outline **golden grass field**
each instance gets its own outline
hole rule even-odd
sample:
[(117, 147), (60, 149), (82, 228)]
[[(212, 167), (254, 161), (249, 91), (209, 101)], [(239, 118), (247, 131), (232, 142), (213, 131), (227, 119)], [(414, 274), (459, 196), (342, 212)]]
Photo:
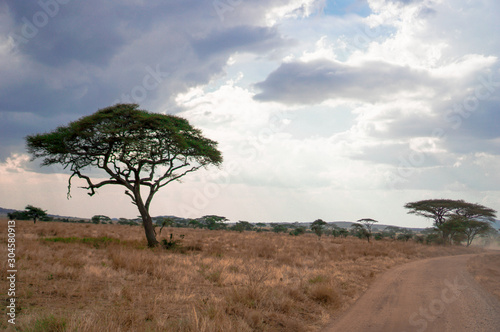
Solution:
[[(349, 237), (344, 239), (323, 236), (319, 242), (315, 235), (307, 234), (296, 237), (286, 234), (222, 231), (176, 228), (164, 229), (159, 238), (167, 238), (172, 232), (174, 240), (184, 236), (180, 250), (147, 249), (143, 229), (139, 226), (78, 224), (69, 223), (16, 221), (17, 279), (16, 286), (18, 304), (15, 329), (22, 331), (293, 331), (317, 331), (351, 305), (369, 286), (376, 276), (390, 268), (413, 260), (435, 256), (477, 252), (476, 248), (429, 246), (412, 242), (388, 241), (367, 241)], [(2, 301), (7, 304), (7, 219), (0, 220), (2, 268), (0, 272)], [(2, 318), (0, 328), (14, 331), (13, 325), (7, 323), (5, 305), (2, 305)], [(56, 237), (65, 238), (55, 242), (48, 239)]]

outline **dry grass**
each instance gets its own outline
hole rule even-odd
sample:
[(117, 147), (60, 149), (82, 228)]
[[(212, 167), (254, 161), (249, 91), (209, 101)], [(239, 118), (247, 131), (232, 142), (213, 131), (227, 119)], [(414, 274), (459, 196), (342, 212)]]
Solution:
[[(290, 236), (285, 234), (217, 231), (185, 229), (163, 229), (162, 238), (174, 233), (174, 240), (185, 234), (181, 248), (176, 250), (146, 249), (143, 229), (135, 226), (40, 223), (34, 225), (29, 222), (17, 221), (18, 312), (16, 328), (22, 331), (275, 331), (315, 331), (328, 323), (330, 319), (350, 306), (368, 287), (377, 275), (391, 267), (413, 260), (426, 257), (471, 252), (472, 248), (427, 246), (409, 242), (374, 241), (370, 243), (354, 238), (341, 239), (324, 236), (320, 242), (314, 235)], [(6, 220), (2, 220), (0, 249), (3, 265), (0, 271), (2, 301), (7, 300), (6, 267)], [(0, 328), (13, 328), (6, 323), (5, 306), (2, 304), (2, 320)], [(61, 238), (52, 242), (44, 238)]]

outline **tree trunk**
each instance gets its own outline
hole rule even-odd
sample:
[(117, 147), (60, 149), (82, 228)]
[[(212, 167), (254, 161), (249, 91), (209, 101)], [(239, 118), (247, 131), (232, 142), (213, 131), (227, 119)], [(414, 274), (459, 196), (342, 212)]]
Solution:
[(475, 236), (469, 235), (467, 235), (467, 246), (468, 248), (471, 244), (474, 237)]
[(152, 219), (147, 208), (145, 206), (140, 195), (140, 193), (137, 193), (136, 198), (136, 203), (142, 218), (146, 237), (148, 242), (148, 247), (156, 247), (159, 243), (156, 238), (156, 234), (153, 225)]

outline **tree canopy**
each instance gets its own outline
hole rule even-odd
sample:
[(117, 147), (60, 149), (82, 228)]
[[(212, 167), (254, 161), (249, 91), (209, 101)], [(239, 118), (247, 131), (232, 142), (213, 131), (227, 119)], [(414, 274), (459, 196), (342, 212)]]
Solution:
[(226, 217), (214, 215), (207, 215), (200, 218), (200, 223), (205, 227), (210, 230), (214, 230), (223, 229), (227, 227), (227, 224), (224, 223), (229, 220)]
[[(99, 110), (95, 113), (60, 127), (49, 133), (26, 136), (27, 148), (33, 159), (43, 158), (42, 166), (58, 164), (71, 171), (68, 186), (68, 198), (70, 197), (71, 181), (75, 176), (84, 180), (87, 186), (81, 188), (87, 189), (90, 196), (94, 195), (97, 189), (106, 185), (120, 185), (126, 188), (126, 193), (140, 211), (149, 246), (156, 246), (157, 242), (149, 211), (150, 204), (154, 196), (159, 189), (189, 173), (209, 165), (221, 165), (223, 155), (216, 149), (218, 143), (202, 136), (202, 131), (191, 126), (187, 120), (177, 116), (153, 113), (141, 110), (137, 104), (118, 104), (113, 106)], [(91, 168), (98, 168), (104, 171), (109, 178), (96, 183), (84, 172)], [(144, 197), (140, 190), (146, 188)]]
[(417, 215), (432, 219), (434, 220), (434, 224), (438, 226), (445, 222), (447, 217), (455, 210), (460, 206), (463, 201), (459, 201), (447, 199), (431, 199), (427, 200), (423, 200), (415, 202), (406, 203), (405, 208), (411, 210), (407, 213)]
[(320, 239), (322, 234), (323, 234), (324, 229), (327, 224), (326, 222), (321, 219), (316, 219), (311, 225), (311, 229), (318, 237), (318, 239)]
[(357, 223), (352, 223), (351, 227), (353, 231), (358, 237), (362, 238), (362, 237), (366, 238), (369, 243), (372, 236), (372, 228), (375, 223), (379, 223), (377, 222), (379, 221), (369, 218), (358, 219)]
[(404, 207), (410, 210), (408, 213), (423, 216), (434, 220), (434, 225), (441, 233), (444, 241), (450, 242), (454, 238), (460, 240), (459, 235), (461, 234), (465, 236), (469, 246), (476, 235), (489, 232), (492, 228), (490, 223), (494, 221), (496, 216), (496, 211), (492, 209), (476, 203), (469, 203), (462, 200), (440, 199), (430, 199), (407, 203)]
[(358, 220), (357, 223), (363, 224), (371, 235), (372, 232), (373, 224), (378, 223), (378, 221), (371, 218), (363, 218)]

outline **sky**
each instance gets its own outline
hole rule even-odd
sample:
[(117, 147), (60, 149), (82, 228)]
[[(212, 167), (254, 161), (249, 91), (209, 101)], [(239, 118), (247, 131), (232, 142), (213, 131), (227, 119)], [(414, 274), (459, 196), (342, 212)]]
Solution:
[(500, 5), (497, 0), (221, 0), (208, 1), (180, 0), (145, 1), (51, 0), (27, 1), (7, 0), (0, 3), (0, 207), (22, 209), (29, 203), (55, 214), (89, 218), (100, 213), (112, 217), (136, 218), (138, 212), (123, 189), (103, 187), (91, 198), (74, 183), (71, 199), (67, 199), (68, 171), (56, 166), (40, 167), (40, 160), (31, 160), (25, 148), (25, 136), (46, 132), (117, 103), (136, 103), (146, 111), (183, 116), (209, 138), (217, 141), (225, 161), (220, 168), (212, 167), (188, 175), (179, 183), (171, 183), (155, 196), (150, 214), (194, 218), (209, 214), (223, 215), (232, 221), (269, 222), (355, 221), (362, 218), (373, 218), (384, 224), (412, 227), (430, 227), (433, 221), (407, 214), (404, 203), (433, 198), (465, 199), (500, 211)]

